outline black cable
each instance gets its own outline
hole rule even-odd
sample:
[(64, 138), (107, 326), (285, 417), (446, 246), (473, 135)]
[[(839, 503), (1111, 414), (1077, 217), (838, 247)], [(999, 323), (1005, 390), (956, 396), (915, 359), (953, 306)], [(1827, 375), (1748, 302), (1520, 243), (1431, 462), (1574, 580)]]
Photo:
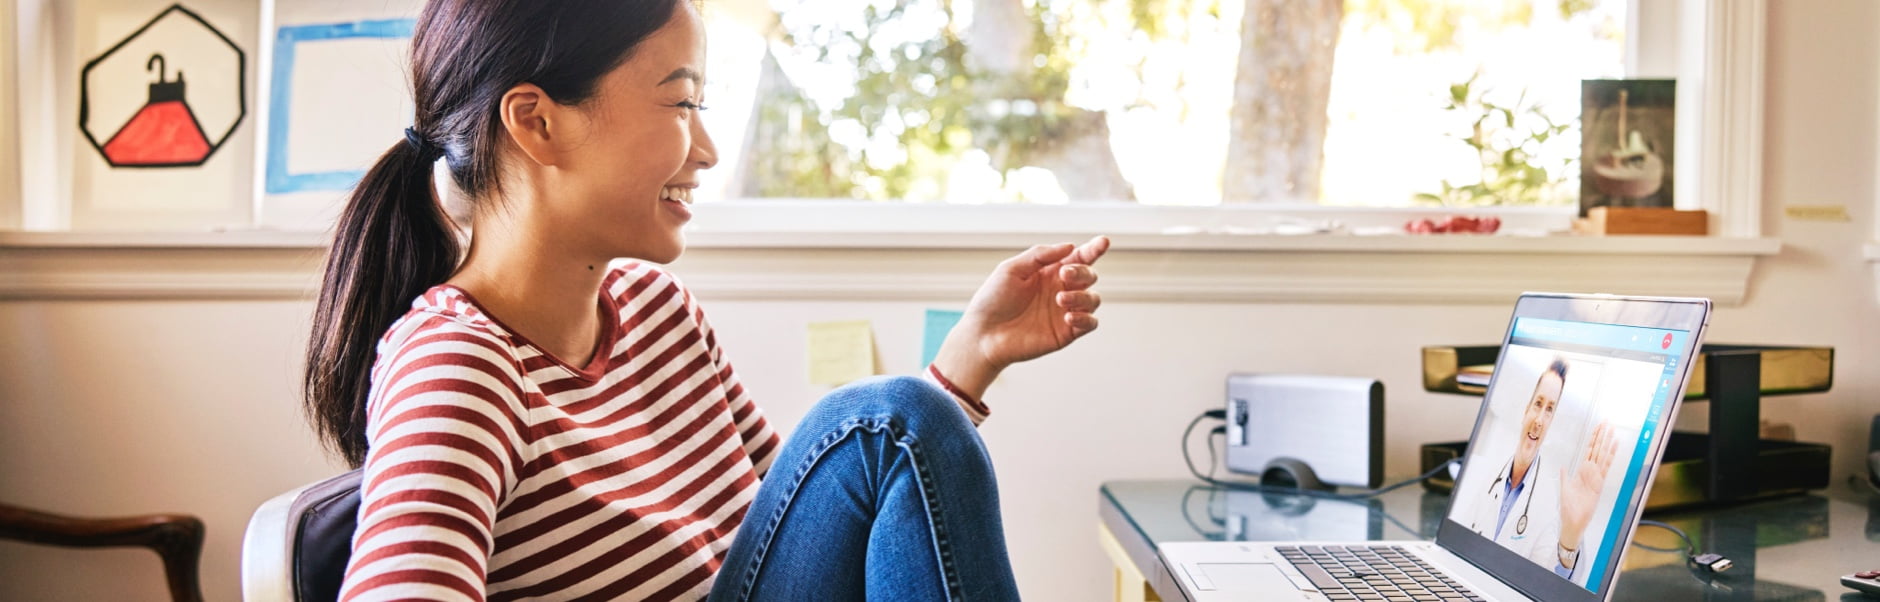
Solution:
[(1180, 443), (1186, 466), (1195, 478), (1211, 485), (1227, 489), (1268, 493), (1294, 494), (1325, 499), (1357, 500), (1373, 498), (1431, 477), (1446, 469), (1452, 464), (1460, 462), (1460, 458), (1451, 459), (1416, 477), (1390, 484), (1380, 488), (1351, 493), (1339, 493), (1289, 487), (1275, 487), (1252, 483), (1218, 480), (1211, 476), (1213, 468), (1212, 461), (1210, 467), (1210, 474), (1204, 475), (1194, 465), (1188, 447), (1188, 442), (1195, 427), (1203, 420), (1211, 417), (1207, 412), (1196, 417), (1185, 430)]
[(1848, 484), (1855, 489), (1866, 489), (1872, 491), (1873, 493), (1880, 494), (1880, 485), (1862, 475), (1849, 475), (1848, 480)]
[(1214, 445), (1214, 437), (1217, 433), (1222, 436), (1224, 441), (1226, 430), (1224, 425), (1210, 431), (1206, 441), (1209, 452), (1209, 468), (1207, 476), (1210, 480), (1213, 478), (1218, 461)]
[[(1211, 434), (1208, 442), (1210, 447), (1210, 459), (1209, 474), (1203, 475), (1194, 465), (1187, 443), (1194, 429), (1203, 419), (1225, 419), (1224, 410), (1211, 410), (1198, 415), (1186, 428), (1182, 437), (1181, 446), (1185, 464), (1193, 476), (1210, 486), (1209, 518), (1211, 522), (1224, 525), (1224, 519), (1216, 520), (1212, 513), (1212, 500), (1214, 493), (1224, 489), (1283, 495), (1297, 495), (1363, 505), (1380, 514), (1387, 520), (1405, 532), (1417, 537), (1424, 536), (1419, 530), (1410, 527), (1380, 507), (1372, 508), (1366, 503), (1377, 496), (1430, 477), (1461, 459), (1452, 459), (1418, 477), (1392, 484), (1382, 488), (1351, 494), (1342, 494), (1289, 487), (1270, 487), (1257, 484), (1219, 480), (1212, 477), (1215, 467)], [(1184, 519), (1199, 532), (1206, 534), (1188, 515), (1186, 506), (1187, 496), (1192, 489), (1184, 494)], [(1225, 429), (1216, 429), (1223, 434)]]
[(1666, 529), (1681, 539), (1685, 545), (1681, 548), (1664, 548), (1646, 545), (1634, 538), (1632, 544), (1636, 547), (1651, 551), (1669, 553), (1684, 553), (1687, 557), (1696, 556), (1697, 548), (1694, 542), (1684, 531), (1670, 524), (1654, 520), (1643, 519), (1637, 522), (1640, 527), (1652, 526)]
[(1682, 549), (1674, 548), (1662, 548), (1641, 544), (1635, 536), (1632, 542), (1633, 546), (1648, 550), (1667, 553), (1679, 553), (1685, 556), (1686, 564), (1696, 569), (1702, 569), (1712, 573), (1720, 573), (1728, 570), (1734, 566), (1734, 562), (1719, 554), (1711, 553), (1700, 553), (1699, 549), (1692, 538), (1678, 527), (1657, 520), (1641, 519), (1637, 524), (1641, 527), (1651, 526), (1668, 530), (1680, 538), (1686, 546)]
[[(1197, 486), (1190, 486), (1183, 494), (1181, 502), (1181, 513), (1186, 523), (1198, 533), (1211, 540), (1225, 540), (1225, 532), (1209, 530), (1195, 521), (1190, 512), (1190, 497), (1196, 490), (1201, 488)], [(1214, 522), (1211, 508), (1208, 509), (1210, 522)]]

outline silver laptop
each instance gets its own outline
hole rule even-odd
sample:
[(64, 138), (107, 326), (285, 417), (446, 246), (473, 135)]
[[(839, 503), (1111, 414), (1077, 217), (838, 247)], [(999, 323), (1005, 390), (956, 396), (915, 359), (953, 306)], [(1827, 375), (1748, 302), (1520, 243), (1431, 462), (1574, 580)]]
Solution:
[(1668, 437), (1712, 308), (1709, 300), (1530, 293), (1519, 298), (1446, 510), (1434, 541), (1252, 542), (1174, 542), (1158, 545), (1158, 552), (1189, 600), (1535, 600), (1547, 602), (1607, 601)]

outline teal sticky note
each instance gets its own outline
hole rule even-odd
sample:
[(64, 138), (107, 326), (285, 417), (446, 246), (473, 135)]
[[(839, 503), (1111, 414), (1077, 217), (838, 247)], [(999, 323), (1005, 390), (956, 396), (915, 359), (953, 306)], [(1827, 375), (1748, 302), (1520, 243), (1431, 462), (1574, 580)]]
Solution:
[(932, 363), (951, 329), (960, 321), (963, 315), (962, 311), (926, 309), (921, 363), (919, 368), (923, 370)]

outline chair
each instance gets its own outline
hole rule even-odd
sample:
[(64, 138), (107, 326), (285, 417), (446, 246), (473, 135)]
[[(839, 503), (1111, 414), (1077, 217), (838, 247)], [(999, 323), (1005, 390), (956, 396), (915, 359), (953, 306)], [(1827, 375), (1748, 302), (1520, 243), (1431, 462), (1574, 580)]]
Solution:
[(157, 514), (118, 518), (81, 518), (57, 515), (0, 503), (0, 538), (42, 544), (83, 548), (106, 547), (144, 547), (155, 551), (162, 560), (172, 600), (183, 602), (200, 602), (202, 598), (199, 580), (199, 567), (205, 532), (204, 523), (197, 517), (184, 514)]
[(270, 499), (259, 507), (248, 524), (242, 547), (242, 586), (244, 599), (251, 602), (275, 602), (329, 601), (337, 599), (350, 553), (360, 502), (361, 470), (355, 470), (289, 491)]

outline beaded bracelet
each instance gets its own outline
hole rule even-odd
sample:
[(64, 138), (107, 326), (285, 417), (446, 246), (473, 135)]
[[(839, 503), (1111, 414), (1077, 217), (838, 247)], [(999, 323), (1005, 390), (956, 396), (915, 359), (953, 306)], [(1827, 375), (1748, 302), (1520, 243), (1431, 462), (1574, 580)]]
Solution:
[(969, 409), (983, 417), (990, 415), (990, 409), (979, 400), (968, 394), (945, 377), (935, 365), (929, 364), (928, 373), (947, 391), (964, 402)]

